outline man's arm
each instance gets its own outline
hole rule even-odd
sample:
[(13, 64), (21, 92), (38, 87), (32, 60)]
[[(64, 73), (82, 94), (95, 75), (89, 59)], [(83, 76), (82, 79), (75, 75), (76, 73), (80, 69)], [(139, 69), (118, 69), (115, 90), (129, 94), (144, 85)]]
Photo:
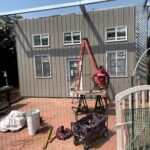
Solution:
[(92, 82), (93, 80), (94, 85), (96, 85), (95, 76), (96, 78), (96, 73), (94, 73), (91, 77)]

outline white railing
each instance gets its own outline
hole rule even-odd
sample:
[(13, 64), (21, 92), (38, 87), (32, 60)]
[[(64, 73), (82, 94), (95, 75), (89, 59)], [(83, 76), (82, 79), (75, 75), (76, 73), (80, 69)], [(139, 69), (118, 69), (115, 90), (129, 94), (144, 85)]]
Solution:
[[(139, 108), (143, 108), (148, 107), (149, 109), (149, 115), (150, 113), (150, 85), (140, 85), (142, 86), (138, 86), (130, 88), (120, 93), (115, 96), (116, 106), (116, 124), (117, 142), (117, 150), (123, 150), (127, 149), (125, 148), (127, 144), (126, 134), (126, 130), (127, 126), (131, 125), (132, 123), (132, 119), (129, 120), (131, 121), (126, 122), (124, 121), (123, 116), (123, 110), (128, 109), (132, 110), (134, 106), (134, 109)], [(133, 99), (133, 104), (132, 102)], [(135, 118), (136, 120), (136, 115)], [(131, 140), (130, 142), (132, 142)]]

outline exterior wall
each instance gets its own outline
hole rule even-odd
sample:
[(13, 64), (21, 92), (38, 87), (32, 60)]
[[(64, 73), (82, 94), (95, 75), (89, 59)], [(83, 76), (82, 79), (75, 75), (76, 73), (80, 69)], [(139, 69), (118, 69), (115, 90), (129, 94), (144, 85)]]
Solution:
[[(106, 66), (106, 51), (117, 50), (127, 50), (128, 73), (128, 77), (112, 78), (110, 79), (111, 83), (110, 86), (112, 96), (126, 89), (130, 86), (130, 76), (135, 64), (135, 7), (133, 6), (131, 7), (119, 8), (115, 9), (95, 11), (90, 12), (84, 16), (81, 14), (72, 14), (60, 16), (54, 16), (28, 20), (21, 20), (16, 23), (16, 42), (18, 58), (19, 78), (21, 95), (25, 96), (44, 97), (67, 97), (67, 81), (66, 77), (67, 71), (66, 62), (68, 58), (77, 58), (79, 54), (80, 45), (64, 46), (63, 43), (63, 32), (72, 31), (81, 31), (82, 37), (86, 37), (88, 38), (98, 64)], [(52, 66), (52, 79), (36, 79), (34, 69), (34, 56), (37, 54), (50, 54)], [(123, 42), (117, 42), (105, 43), (105, 29), (109, 27), (113, 27), (116, 26), (127, 26), (128, 30), (128, 40)], [(33, 48), (32, 43), (32, 34), (40, 34), (43, 33), (49, 33), (50, 37), (50, 46), (43, 48)], [(89, 90), (93, 86), (91, 80), (89, 80), (89, 76), (94, 72), (90, 66), (89, 58), (87, 55), (85, 58), (83, 76), (83, 90)]]
[[(148, 30), (148, 20), (147, 22), (148, 16), (148, 10), (143, 8), (143, 5), (140, 5), (136, 7), (136, 50), (137, 48), (136, 62), (138, 61), (141, 56), (147, 48), (147, 44)], [(137, 69), (137, 73), (136, 75), (140, 77), (141, 83), (142, 84), (147, 84), (147, 72), (148, 68), (147, 67), (147, 54), (145, 54), (139, 64)]]

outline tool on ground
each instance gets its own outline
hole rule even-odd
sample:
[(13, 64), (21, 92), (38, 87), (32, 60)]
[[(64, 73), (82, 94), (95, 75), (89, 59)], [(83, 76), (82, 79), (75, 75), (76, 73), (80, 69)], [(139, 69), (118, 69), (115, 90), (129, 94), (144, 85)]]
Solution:
[(72, 131), (68, 128), (64, 128), (64, 126), (61, 126), (57, 128), (55, 136), (50, 140), (50, 144), (51, 143), (53, 142), (55, 138), (57, 138), (61, 140), (65, 140), (72, 136)]
[[(78, 62), (76, 75), (74, 87), (73, 98), (74, 101), (75, 93), (75, 92), (79, 90), (80, 88), (81, 76), (83, 69), (83, 63), (85, 52), (86, 49), (90, 58), (91, 65), (95, 71), (96, 70), (98, 69), (98, 66), (95, 58), (91, 48), (89, 42), (87, 38), (83, 38), (82, 40), (82, 44), (81, 44), (79, 57)], [(72, 102), (73, 104), (73, 101)]]
[(45, 142), (43, 146), (43, 149), (46, 149), (49, 142), (49, 140), (52, 134), (53, 128), (54, 127), (50, 127), (50, 129), (46, 138)]

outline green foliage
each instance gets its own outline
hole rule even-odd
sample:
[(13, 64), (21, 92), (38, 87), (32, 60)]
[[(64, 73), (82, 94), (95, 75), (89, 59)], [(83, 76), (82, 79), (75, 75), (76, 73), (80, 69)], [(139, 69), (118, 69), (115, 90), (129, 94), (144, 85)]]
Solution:
[[(0, 19), (0, 85), (1, 87), (4, 83), (4, 79), (5, 80), (2, 75), (2, 71), (7, 71), (9, 84), (17, 84), (18, 77), (17, 72), (17, 61), (16, 54), (15, 37), (15, 23), (10, 22), (6, 20)], [(19, 18), (23, 18), (20, 16), (13, 16), (13, 17), (17, 19)], [(14, 80), (15, 78), (16, 80), (16, 81)]]

